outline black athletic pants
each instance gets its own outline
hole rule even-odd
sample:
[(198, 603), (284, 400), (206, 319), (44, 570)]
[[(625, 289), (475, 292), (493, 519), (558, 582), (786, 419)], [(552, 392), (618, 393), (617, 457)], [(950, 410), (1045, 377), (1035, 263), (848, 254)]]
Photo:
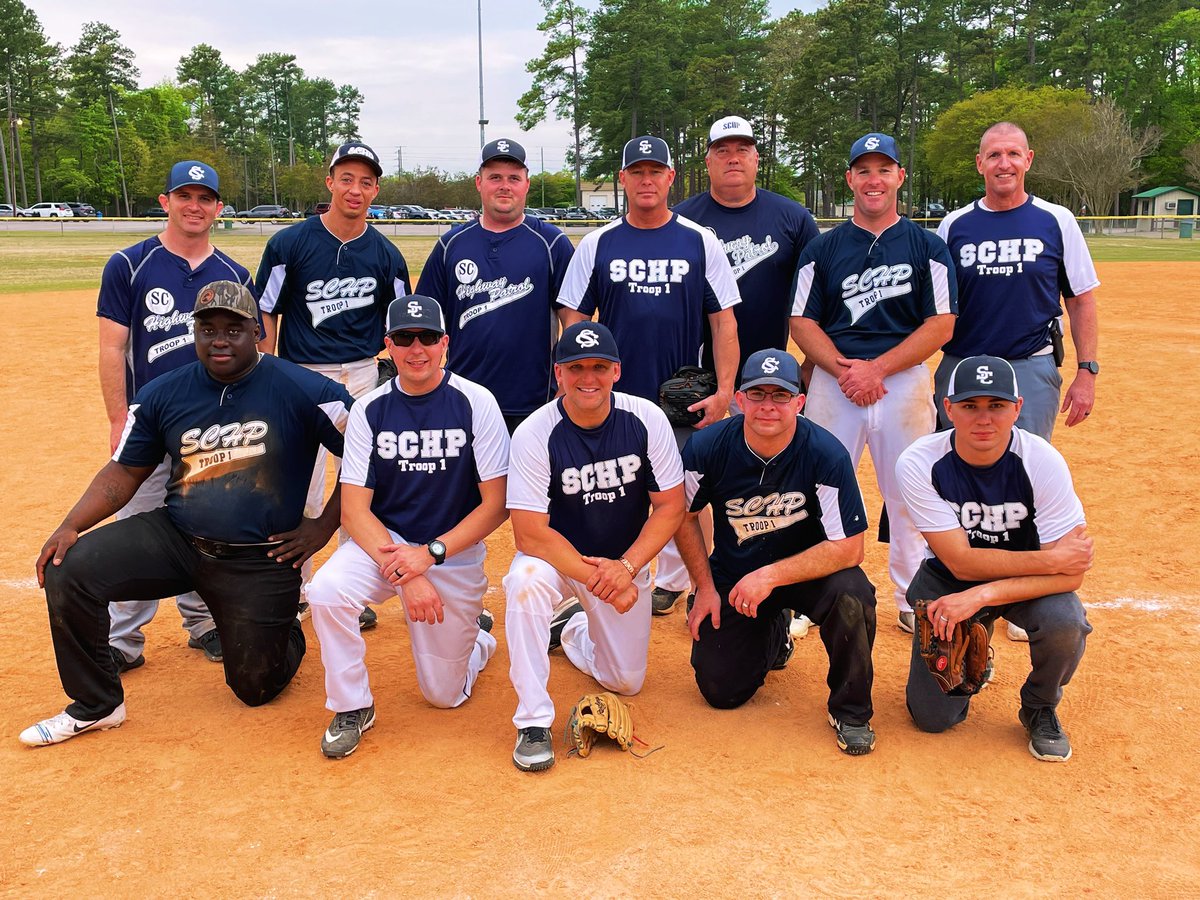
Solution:
[(123, 702), (123, 688), (108, 646), (110, 600), (158, 600), (194, 590), (205, 598), (221, 638), (226, 683), (243, 703), (256, 707), (276, 697), (292, 679), (306, 651), (305, 639), (297, 619), (301, 571), (258, 554), (254, 558), (220, 559), (202, 553), (172, 524), (165, 507), (101, 527), (82, 536), (66, 553), (61, 566), (46, 565), (45, 583), (51, 630), (62, 687), (73, 702), (65, 709), (77, 719), (89, 721), (105, 717)]
[(691, 659), (700, 693), (711, 706), (728, 709), (742, 705), (756, 693), (785, 644), (789, 620), (783, 611), (789, 609), (809, 617), (817, 625), (830, 662), (827, 680), (829, 691), (828, 712), (846, 724), (866, 725), (872, 718), (871, 690), (873, 681), (872, 650), (876, 630), (875, 589), (860, 567), (852, 567), (815, 580), (778, 588), (759, 606), (756, 618), (742, 615), (728, 603), (729, 588), (718, 588), (722, 603), (720, 629), (714, 629), (710, 618), (701, 623), (699, 640), (693, 643)]

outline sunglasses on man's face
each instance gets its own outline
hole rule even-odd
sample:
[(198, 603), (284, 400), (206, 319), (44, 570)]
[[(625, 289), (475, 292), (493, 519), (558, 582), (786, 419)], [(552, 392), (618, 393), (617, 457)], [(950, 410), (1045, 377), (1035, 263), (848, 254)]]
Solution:
[(442, 336), (442, 334), (432, 331), (422, 331), (418, 332), (395, 332), (389, 335), (389, 337), (394, 345), (405, 348), (412, 346), (415, 340), (419, 340), (423, 346), (432, 346), (438, 343)]

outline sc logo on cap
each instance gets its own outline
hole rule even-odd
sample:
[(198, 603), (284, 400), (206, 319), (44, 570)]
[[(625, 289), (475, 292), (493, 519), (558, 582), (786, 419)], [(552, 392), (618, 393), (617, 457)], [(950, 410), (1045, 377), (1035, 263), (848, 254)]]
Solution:
[(499, 140), (496, 145), (497, 150), (501, 152), (507, 152), (510, 146), (508, 140)]
[(421, 315), (423, 311), (421, 303), (415, 300), (411, 300), (407, 305), (407, 311), (410, 316), (417, 317)]
[(648, 154), (652, 152), (652, 143), (648, 140), (642, 140), (639, 144), (639, 151), (644, 154)]
[(979, 383), (985, 385), (991, 385), (993, 382), (993, 372), (989, 366), (985, 365), (977, 366), (977, 378)]
[(764, 374), (771, 375), (775, 374), (779, 368), (779, 360), (775, 357), (767, 357), (763, 362), (762, 367), (762, 371)]
[(864, 147), (869, 150), (876, 150), (880, 144), (879, 138), (872, 136), (867, 139), (864, 144)]
[(594, 348), (599, 345), (600, 339), (596, 332), (590, 329), (586, 329), (579, 332), (576, 337), (576, 341), (579, 347), (586, 349)]
[(208, 173), (202, 166), (197, 165), (191, 167), (188, 172), (189, 177), (197, 180), (205, 178)]

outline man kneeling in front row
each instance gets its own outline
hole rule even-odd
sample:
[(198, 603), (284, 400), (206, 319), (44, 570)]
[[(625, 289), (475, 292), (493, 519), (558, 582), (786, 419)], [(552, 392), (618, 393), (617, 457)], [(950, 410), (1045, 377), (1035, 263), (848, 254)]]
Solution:
[[(1039, 760), (1061, 762), (1071, 758), (1071, 747), (1054, 711), (1080, 661), (1091, 629), (1076, 592), (1093, 560), (1093, 542), (1086, 534), (1083, 510), (1064, 459), (1046, 440), (1014, 426), (1022, 407), (1013, 366), (1000, 357), (976, 356), (962, 360), (952, 372), (943, 406), (954, 429), (919, 438), (897, 459), (897, 476), (906, 504), (929, 549), (907, 592), (909, 603), (929, 599), (928, 616), (939, 639), (950, 640), (956, 624), (975, 617), (990, 629), (998, 616), (1028, 631), (1032, 670), (1021, 689), (1020, 721), (1029, 735), (1029, 752)], [(944, 694), (919, 654), (918, 635), (914, 637), (907, 691), (908, 709), (918, 727), (927, 732), (942, 732), (968, 717), (970, 697)]]
[[(768, 349), (751, 354), (744, 367), (736, 402), (743, 413), (694, 434), (683, 450), (688, 513), (676, 539), (698, 593), (687, 620), (693, 636), (692, 663), (701, 695), (715, 708), (734, 708), (748, 701), (764, 683), (768, 670), (784, 668), (793, 650), (788, 632), (792, 609), (817, 624), (830, 661), (828, 717), (842, 752), (860, 756), (874, 749), (871, 694), (873, 675), (871, 654), (876, 628), (875, 590), (861, 569), (867, 516), (847, 450), (830, 433), (799, 415), (804, 403), (797, 360), (782, 350)], [(711, 503), (714, 517), (714, 551), (707, 559), (698, 514)]]
[[(45, 587), (53, 641), (62, 685), (73, 701), (64, 712), (23, 730), (20, 741), (33, 746), (55, 744), (88, 731), (119, 727), (127, 717), (117, 663), (108, 649), (109, 603), (114, 600), (148, 602), (195, 589), (205, 598), (221, 639), (226, 682), (243, 703), (256, 707), (276, 697), (291, 681), (305, 653), (305, 639), (297, 618), (302, 563), (324, 546), (337, 528), (340, 506), (336, 490), (318, 520), (303, 517), (306, 487), (319, 443), (339, 457), (352, 398), (341, 385), (291, 363), (258, 353), (257, 304), (244, 285), (222, 280), (200, 288), (194, 307), (196, 362), (156, 378), (135, 395), (117, 451), (44, 546), (36, 564), (39, 583)], [(121, 520), (79, 536), (123, 507), (166, 456), (172, 465), (165, 506)]]

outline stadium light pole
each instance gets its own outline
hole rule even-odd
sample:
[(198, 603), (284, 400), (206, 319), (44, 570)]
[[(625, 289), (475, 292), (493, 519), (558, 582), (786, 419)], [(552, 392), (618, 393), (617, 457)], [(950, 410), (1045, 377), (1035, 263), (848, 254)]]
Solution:
[(479, 112), (480, 144), (481, 148), (486, 144), (485, 127), (488, 123), (484, 111), (483, 64), (482, 37), (482, 0), (477, 0), (477, 26), (478, 48), (479, 96)]

